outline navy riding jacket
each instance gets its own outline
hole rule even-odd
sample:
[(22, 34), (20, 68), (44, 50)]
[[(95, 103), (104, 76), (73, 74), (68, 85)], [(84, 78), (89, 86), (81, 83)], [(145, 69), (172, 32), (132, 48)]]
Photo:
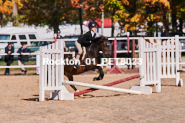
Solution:
[[(91, 32), (92, 31), (88, 31), (87, 33), (82, 36), (79, 37), (78, 42), (79, 43), (83, 46), (87, 47), (88, 46), (92, 43), (95, 38), (96, 34), (95, 32), (93, 38)], [(91, 42), (90, 43), (90, 41), (91, 41)]]

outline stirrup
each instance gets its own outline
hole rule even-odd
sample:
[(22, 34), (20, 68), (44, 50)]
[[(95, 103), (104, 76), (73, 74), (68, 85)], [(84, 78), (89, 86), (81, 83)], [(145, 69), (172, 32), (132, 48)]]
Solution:
[(73, 65), (75, 66), (72, 68), (77, 69), (80, 67), (78, 65)]

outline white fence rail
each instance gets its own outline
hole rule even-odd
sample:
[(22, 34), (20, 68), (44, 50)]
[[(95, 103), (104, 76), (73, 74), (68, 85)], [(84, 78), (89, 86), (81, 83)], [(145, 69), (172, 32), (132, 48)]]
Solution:
[[(160, 41), (163, 39), (170, 39), (173, 37), (145, 37), (145, 39), (148, 39), (153, 40), (154, 38)], [(43, 40), (30, 40), (28, 41), (32, 42), (36, 42), (47, 41), (56, 41), (53, 39), (47, 39)], [(23, 53), (23, 55), (39, 55), (40, 53), (40, 51), (36, 51), (38, 52), (28, 53)], [(0, 44), (2, 42), (16, 42), (16, 40), (0, 40)], [(141, 38), (142, 37), (130, 37), (129, 40), (130, 40), (134, 39), (139, 41)], [(127, 53), (127, 50), (117, 50), (116, 53)], [(78, 39), (63, 39), (63, 41), (75, 41)], [(10, 66), (0, 66), (0, 68), (14, 68)], [(126, 36), (125, 38), (119, 38), (118, 36), (117, 40), (127, 40)], [(27, 65), (27, 67), (37, 67), (40, 65), (32, 65), (34, 66), (30, 65)], [(0, 53), (0, 56), (4, 56), (8, 54), (5, 53)], [(20, 42), (27, 42), (28, 40), (24, 40), (20, 40)], [(21, 55), (18, 53), (12, 53), (12, 55)], [(108, 38), (108, 40), (115, 40), (115, 38)], [(179, 39), (185, 39), (185, 37), (179, 37)], [(135, 50), (135, 53), (139, 53), (139, 50)], [(185, 52), (185, 50), (178, 50), (181, 52)], [(15, 66), (15, 68), (19, 68), (21, 68), (21, 66), (17, 66), (17, 67)], [(182, 65), (185, 64), (185, 63), (178, 63)], [(129, 52), (131, 53), (132, 51), (130, 50)], [(74, 51), (72, 54), (74, 55)]]

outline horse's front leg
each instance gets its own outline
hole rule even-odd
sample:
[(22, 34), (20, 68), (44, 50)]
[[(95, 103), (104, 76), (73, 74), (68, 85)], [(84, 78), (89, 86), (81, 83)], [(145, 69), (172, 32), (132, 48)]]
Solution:
[(98, 66), (96, 66), (96, 69), (98, 69), (100, 74), (99, 75), (98, 77), (94, 77), (93, 80), (94, 81), (102, 80), (104, 76), (104, 71), (103, 73), (102, 67)]
[[(66, 75), (69, 80), (69, 81), (73, 81), (73, 75)], [(73, 85), (70, 85), (76, 93), (77, 92), (78, 92), (77, 88)]]

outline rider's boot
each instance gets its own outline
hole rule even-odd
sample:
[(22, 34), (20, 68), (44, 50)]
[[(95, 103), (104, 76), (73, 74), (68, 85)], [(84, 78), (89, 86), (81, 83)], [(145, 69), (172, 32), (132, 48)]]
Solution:
[(76, 69), (80, 68), (79, 67), (76, 63), (73, 68)]
[(80, 68), (79, 67), (78, 63), (79, 65), (80, 63), (80, 62), (77, 58), (75, 61), (75, 64), (73, 68), (76, 69)]

